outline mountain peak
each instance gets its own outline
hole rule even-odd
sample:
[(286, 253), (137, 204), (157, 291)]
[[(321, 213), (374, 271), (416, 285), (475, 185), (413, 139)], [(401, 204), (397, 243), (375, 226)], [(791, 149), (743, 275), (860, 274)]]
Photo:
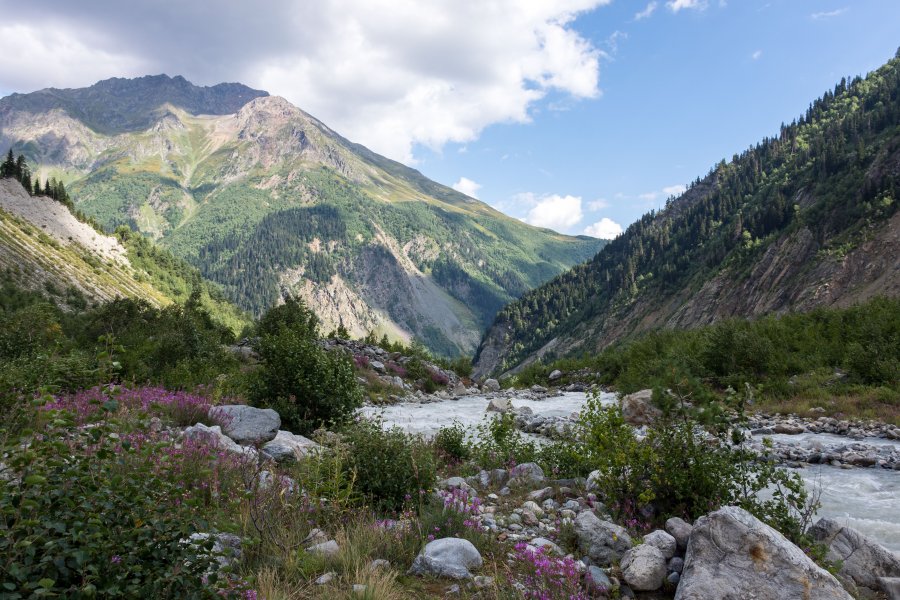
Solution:
[(159, 74), (133, 78), (112, 78), (100, 81), (90, 87), (62, 89), (50, 88), (27, 94), (14, 94), (0, 100), (0, 116), (16, 111), (40, 113), (59, 108), (99, 133), (113, 134), (143, 130), (153, 125), (165, 111), (165, 105), (175, 106), (192, 114), (226, 115), (236, 113), (247, 103), (257, 98), (268, 96), (267, 92), (254, 89), (239, 83), (222, 83), (212, 86), (197, 86), (180, 75)]

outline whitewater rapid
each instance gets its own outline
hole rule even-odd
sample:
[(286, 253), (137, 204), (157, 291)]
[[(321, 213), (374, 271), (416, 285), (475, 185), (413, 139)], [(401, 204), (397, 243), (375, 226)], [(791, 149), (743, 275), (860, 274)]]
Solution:
[[(814, 465), (796, 470), (812, 493), (820, 492), (821, 507), (816, 516), (834, 518), (872, 538), (893, 551), (900, 552), (900, 472), (881, 468), (857, 468), (847, 469), (823, 465)], [(442, 427), (458, 422), (473, 434), (479, 424), (484, 422), (489, 398), (478, 395), (426, 403), (403, 403), (382, 407), (364, 407), (359, 413), (369, 417), (380, 415), (386, 427), (397, 426), (409, 432), (431, 436)], [(512, 398), (513, 407), (527, 406), (538, 416), (568, 416), (581, 410), (587, 398), (585, 393), (567, 392), (554, 397), (539, 400)], [(776, 434), (767, 436), (782, 443), (825, 446), (854, 442), (881, 448), (888, 446), (900, 447), (900, 442), (877, 438), (854, 440), (830, 434), (803, 433), (796, 435)], [(600, 397), (601, 404), (610, 405), (616, 402), (615, 394), (603, 393)]]

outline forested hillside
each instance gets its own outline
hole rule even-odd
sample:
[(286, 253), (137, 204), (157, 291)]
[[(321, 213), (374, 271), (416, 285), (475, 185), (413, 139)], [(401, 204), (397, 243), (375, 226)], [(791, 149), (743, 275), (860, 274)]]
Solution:
[(156, 77), (109, 80), (83, 90), (44, 91), (0, 99), (0, 143), (8, 143), (39, 167), (41, 175), (64, 181), (79, 209), (99, 221), (108, 232), (123, 225), (147, 235), (221, 285), (231, 300), (256, 315), (278, 302), (285, 291), (301, 295), (330, 329), (343, 325), (355, 336), (388, 334), (392, 339), (422, 339), (432, 351), (447, 355), (473, 352), (484, 329), (503, 305), (568, 268), (593, 256), (604, 242), (593, 238), (567, 236), (529, 226), (345, 139), (286, 100), (237, 85), (197, 88), (181, 78)]
[(728, 162), (724, 160), (661, 211), (646, 214), (586, 264), (575, 267), (502, 309), (479, 349), (477, 372), (507, 371), (526, 361), (591, 352), (636, 333), (661, 326), (685, 327), (709, 323), (728, 316), (749, 316), (829, 305), (846, 305), (879, 294), (900, 295), (900, 224), (897, 217), (897, 194), (900, 177), (900, 55), (865, 78), (844, 79), (810, 106), (803, 117)]

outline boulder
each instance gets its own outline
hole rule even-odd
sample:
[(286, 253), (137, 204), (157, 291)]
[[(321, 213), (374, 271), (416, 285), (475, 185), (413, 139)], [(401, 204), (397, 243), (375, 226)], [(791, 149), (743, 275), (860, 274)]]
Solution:
[(439, 482), (439, 487), (446, 490), (455, 489), (470, 490), (472, 486), (470, 486), (463, 477), (455, 476)]
[(620, 559), (624, 553), (632, 547), (632, 541), (626, 530), (622, 527), (613, 523), (599, 519), (594, 513), (588, 510), (583, 510), (574, 520), (575, 531), (578, 541), (579, 549), (599, 565), (606, 566)]
[(613, 584), (605, 572), (597, 566), (592, 565), (587, 568), (585, 575), (585, 586), (591, 593), (605, 597), (614, 588)]
[(600, 470), (594, 470), (588, 474), (585, 485), (585, 490), (589, 492), (595, 492), (599, 490), (599, 486)]
[(548, 377), (549, 382), (550, 381), (555, 381), (559, 379), (563, 376), (563, 374), (560, 370), (556, 369), (551, 372)]
[(385, 367), (384, 363), (376, 360), (371, 360), (369, 365), (372, 369), (380, 373), (385, 373)]
[(489, 392), (496, 392), (500, 391), (500, 384), (496, 379), (490, 378), (485, 380), (482, 385), (482, 389)]
[(828, 550), (825, 558), (829, 561), (842, 563), (839, 573), (840, 576), (851, 579), (856, 585), (876, 590), (883, 589), (878, 578), (900, 578), (900, 557), (850, 527), (842, 526), (838, 521), (827, 518), (821, 518), (810, 528), (809, 533), (813, 539), (827, 546)]
[(527, 495), (527, 499), (537, 502), (543, 502), (548, 499), (552, 498), (555, 492), (552, 487), (546, 487), (541, 489), (535, 490), (531, 492)]
[(893, 578), (881, 577), (879, 580), (880, 588), (884, 591), (887, 596), (888, 600), (900, 600), (900, 578)]
[(307, 548), (308, 553), (322, 555), (328, 557), (332, 557), (336, 555), (340, 552), (339, 546), (335, 540), (330, 540), (313, 545)]
[(512, 468), (509, 473), (510, 477), (509, 481), (510, 485), (529, 485), (542, 483), (545, 479), (544, 473), (540, 466), (535, 463), (522, 463)]
[(513, 408), (511, 401), (507, 398), (492, 398), (489, 402), (485, 412), (493, 412), (506, 413), (512, 410)]
[(230, 453), (241, 455), (251, 459), (255, 459), (257, 455), (255, 448), (238, 445), (234, 440), (222, 433), (220, 426), (209, 427), (201, 423), (196, 424), (186, 428), (183, 432), (184, 439), (198, 442), (202, 442)]
[(554, 554), (558, 556), (565, 556), (566, 553), (555, 543), (548, 539), (542, 537), (538, 537), (531, 540), (530, 545), (537, 549), (542, 548), (546, 549), (546, 554)]
[(293, 462), (319, 452), (324, 448), (310, 439), (292, 433), (287, 431), (279, 430), (274, 439), (264, 444), (261, 449), (261, 453), (265, 456), (279, 463), (289, 462)]
[[(241, 538), (233, 534), (221, 533), (198, 533), (191, 534), (187, 540), (182, 540), (182, 543), (186, 543), (198, 548), (205, 544), (209, 539), (213, 539), (213, 545), (209, 552), (215, 559), (221, 568), (229, 567), (241, 559), (242, 553), (242, 542)], [(204, 548), (203, 552), (207, 552)]]
[(620, 566), (624, 579), (633, 590), (640, 591), (654, 591), (661, 588), (667, 574), (666, 559), (661, 551), (655, 546), (645, 543), (634, 547), (625, 552), (622, 558)]
[(409, 571), (410, 575), (423, 575), (445, 577), (456, 579), (467, 579), (472, 577), (470, 570), (480, 568), (483, 563), (481, 555), (472, 543), (467, 540), (459, 538), (441, 538), (429, 542), (422, 550), (414, 561)]
[(679, 517), (672, 517), (666, 521), (665, 528), (668, 533), (673, 536), (676, 541), (678, 552), (685, 552), (691, 534), (692, 526)]
[(712, 598), (746, 598), (750, 590), (756, 600), (794, 598), (806, 598), (820, 600), (850, 600), (851, 596), (844, 590), (836, 578), (816, 564), (800, 549), (778, 532), (739, 507), (727, 506), (698, 519), (693, 528), (688, 545), (684, 567), (674, 600), (706, 600)]
[(660, 550), (666, 560), (670, 559), (675, 555), (677, 547), (677, 543), (674, 537), (665, 531), (660, 530), (656, 530), (643, 537), (643, 543), (653, 546)]
[(210, 408), (210, 417), (220, 423), (223, 433), (241, 445), (261, 444), (274, 439), (279, 431), (281, 420), (277, 412), (271, 409), (261, 409), (244, 405), (223, 405)]
[(645, 389), (623, 397), (621, 401), (621, 408), (624, 420), (628, 423), (635, 426), (647, 425), (651, 423), (662, 414), (660, 410), (652, 404), (652, 397), (653, 391), (649, 389)]

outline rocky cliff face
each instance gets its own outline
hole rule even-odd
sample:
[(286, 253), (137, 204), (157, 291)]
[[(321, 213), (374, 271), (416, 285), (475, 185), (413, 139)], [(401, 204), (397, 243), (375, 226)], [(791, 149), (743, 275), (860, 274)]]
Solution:
[(482, 329), (500, 306), (570, 266), (591, 257), (604, 242), (589, 238), (574, 238), (528, 226), (345, 139), (288, 101), (234, 83), (200, 89), (179, 78), (157, 77), (107, 81), (82, 90), (50, 90), (0, 99), (0, 142), (25, 155), (44, 177), (63, 178), (79, 209), (97, 219), (109, 230), (122, 225), (141, 231), (199, 268), (204, 276), (221, 284), (234, 302), (258, 314), (288, 292), (303, 295), (329, 328), (342, 323), (357, 335), (372, 331), (401, 339), (420, 338), (434, 351), (448, 355), (474, 351)]

